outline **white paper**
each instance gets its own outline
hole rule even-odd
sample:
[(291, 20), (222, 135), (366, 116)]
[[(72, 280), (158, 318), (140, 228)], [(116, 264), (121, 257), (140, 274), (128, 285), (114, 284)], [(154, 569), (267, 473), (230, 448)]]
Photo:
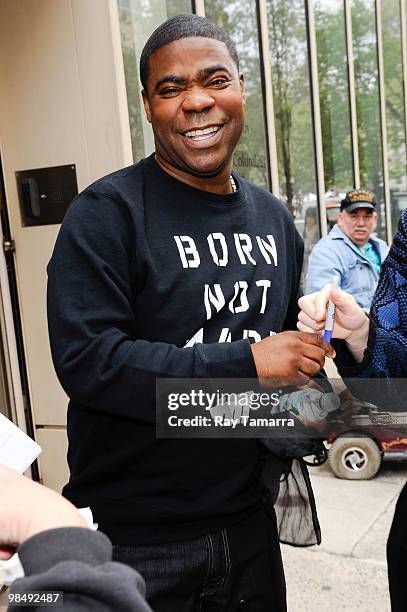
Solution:
[(88, 527), (92, 530), (97, 530), (98, 528), (98, 523), (94, 523), (93, 520), (93, 514), (90, 507), (87, 507), (83, 508), (79, 508), (78, 511), (87, 522), (88, 523)]
[(20, 473), (23, 473), (29, 467), (42, 451), (41, 447), (0, 412), (0, 463), (14, 469)]
[(5, 586), (9, 586), (15, 579), (20, 578), (25, 576), (25, 573), (20, 561), (19, 557), (16, 552), (10, 559), (6, 561), (0, 560), (0, 588)]

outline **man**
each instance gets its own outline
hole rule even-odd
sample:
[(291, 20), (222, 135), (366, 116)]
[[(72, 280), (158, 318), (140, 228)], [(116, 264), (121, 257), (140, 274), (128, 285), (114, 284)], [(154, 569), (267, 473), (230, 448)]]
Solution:
[(249, 439), (157, 439), (155, 429), (155, 386), (157, 378), (259, 378), (265, 386), (305, 383), (319, 371), (332, 348), (315, 336), (286, 330), (295, 329), (302, 245), (288, 211), (276, 198), (232, 173), (232, 156), (244, 126), (244, 79), (239, 75), (237, 53), (225, 32), (207, 20), (193, 15), (170, 18), (153, 33), (145, 45), (140, 62), (144, 106), (154, 133), (156, 153), (137, 164), (99, 180), (82, 192), (68, 210), (50, 263), (48, 302), (51, 345), (56, 371), (70, 399), (68, 422), (70, 480), (63, 492), (76, 505), (91, 507), (96, 521), (114, 543), (114, 557), (138, 568), (146, 580), (147, 598), (154, 611), (234, 610), (246, 604), (250, 610), (285, 610), (285, 587), (275, 523), (264, 515), (259, 484), (261, 461), (258, 443)]
[(334, 275), (339, 275), (341, 288), (354, 296), (358, 304), (368, 313), (378, 280), (381, 265), (388, 253), (388, 247), (384, 241), (372, 236), (378, 217), (376, 210), (377, 203), (373, 193), (366, 189), (355, 189), (347, 193), (341, 204), (341, 209), (337, 223), (326, 237), (322, 238), (315, 246), (310, 253), (306, 287), (307, 294), (318, 290), (331, 281)]
[[(338, 370), (346, 379), (354, 394), (365, 400), (374, 402), (386, 409), (405, 411), (407, 400), (407, 265), (407, 210), (401, 216), (398, 229), (385, 264), (372, 304), (369, 319), (352, 296), (340, 290), (332, 290), (329, 284), (319, 291), (301, 298), (298, 328), (304, 331), (322, 333), (325, 324), (327, 304), (330, 296), (336, 307), (334, 337), (345, 341), (336, 345)], [(403, 488), (398, 499), (387, 546), (388, 573), (392, 612), (405, 612), (407, 598), (407, 587), (404, 568), (407, 543), (407, 483)]]

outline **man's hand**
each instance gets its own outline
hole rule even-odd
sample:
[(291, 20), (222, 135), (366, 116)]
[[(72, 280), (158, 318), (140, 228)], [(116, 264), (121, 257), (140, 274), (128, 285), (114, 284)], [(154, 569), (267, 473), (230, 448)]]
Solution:
[(299, 314), (299, 320), (297, 324), (298, 329), (305, 332), (314, 332), (322, 335), (325, 325), (327, 306), (330, 296), (336, 307), (335, 316), (335, 322), (333, 332), (333, 337), (344, 339), (347, 343), (356, 360), (361, 362), (367, 344), (369, 329), (369, 320), (365, 313), (356, 302), (353, 296), (339, 289), (332, 289), (332, 286), (329, 284), (319, 291), (300, 298), (299, 305), (301, 310)]
[[(0, 465), (0, 545), (17, 546), (33, 535), (49, 529), (61, 527), (87, 527), (86, 521), (70, 502), (57, 493), (39, 484), (3, 465)], [(8, 559), (13, 554), (0, 546), (0, 560)]]
[(334, 357), (334, 352), (330, 344), (326, 342), (317, 334), (291, 331), (286, 331), (264, 339), (251, 345), (252, 352), (256, 366), (257, 374), (261, 384), (266, 387), (274, 387), (290, 385), (306, 385), (312, 377), (316, 375), (323, 367), (326, 356)]

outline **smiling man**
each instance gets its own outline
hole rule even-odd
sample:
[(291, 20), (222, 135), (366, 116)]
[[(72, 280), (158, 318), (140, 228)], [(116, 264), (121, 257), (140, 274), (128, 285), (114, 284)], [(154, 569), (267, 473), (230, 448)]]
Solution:
[(368, 313), (377, 286), (381, 266), (389, 250), (387, 244), (382, 240), (372, 235), (376, 227), (378, 216), (376, 210), (377, 203), (374, 193), (367, 189), (355, 189), (348, 192), (341, 203), (341, 209), (337, 223), (326, 237), (322, 238), (315, 246), (310, 254), (306, 285), (306, 294), (315, 292), (331, 281), (334, 274), (340, 277), (339, 287), (353, 295), (360, 306)]
[[(146, 580), (147, 598), (155, 612), (230, 611), (246, 607), (249, 611), (280, 612), (285, 610), (285, 586), (275, 518), (265, 514), (259, 481), (262, 464), (260, 447), (254, 439), (157, 439), (155, 427), (155, 386), (157, 378), (260, 378), (264, 386), (307, 382), (317, 372), (332, 349), (317, 336), (294, 331), (297, 318), (297, 297), (303, 247), (289, 212), (275, 197), (232, 173), (232, 155), (244, 127), (244, 82), (233, 43), (224, 31), (207, 20), (190, 14), (169, 19), (149, 37), (139, 62), (144, 104), (154, 133), (156, 152), (145, 160), (98, 180), (75, 199), (65, 217), (49, 267), (48, 314), (52, 353), (57, 374), (70, 399), (68, 421), (70, 480), (63, 492), (77, 506), (91, 506), (95, 520), (114, 543), (114, 558), (137, 567)], [(276, 487), (280, 475), (276, 464)]]
[(148, 120), (153, 124), (156, 149), (156, 160), (165, 171), (193, 187), (208, 190), (208, 178), (211, 192), (228, 193), (231, 189), (230, 177), (231, 169), (231, 159), (244, 125), (244, 78), (237, 73), (237, 55), (230, 45), (234, 58), (223, 41), (201, 37), (179, 39), (159, 48), (148, 59), (146, 49), (141, 59), (141, 77), (144, 88), (143, 98)]

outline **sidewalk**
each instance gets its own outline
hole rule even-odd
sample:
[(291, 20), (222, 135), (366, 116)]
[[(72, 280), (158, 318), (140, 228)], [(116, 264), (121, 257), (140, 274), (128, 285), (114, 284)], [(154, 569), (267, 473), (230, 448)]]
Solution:
[(347, 481), (334, 478), (327, 465), (311, 469), (322, 532), (322, 546), (304, 549), (287, 546), (282, 547), (287, 582), (288, 612), (372, 612), (389, 612), (386, 558), (386, 542), (399, 492), (407, 478), (407, 464), (392, 464), (386, 463), (376, 478), (371, 481)]

